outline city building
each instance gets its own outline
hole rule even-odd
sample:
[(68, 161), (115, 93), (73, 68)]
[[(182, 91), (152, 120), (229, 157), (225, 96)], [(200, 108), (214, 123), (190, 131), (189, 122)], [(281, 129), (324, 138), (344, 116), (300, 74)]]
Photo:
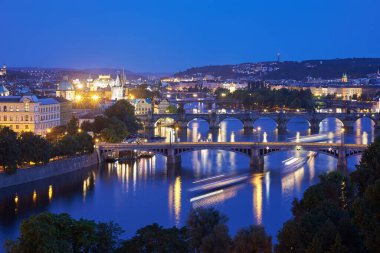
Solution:
[(343, 83), (347, 83), (348, 82), (348, 78), (346, 73), (344, 73), (341, 79), (342, 84)]
[(53, 98), (58, 101), (60, 105), (60, 125), (67, 125), (67, 124), (71, 119), (73, 115), (73, 111), (72, 104), (73, 102), (62, 97)]
[(10, 95), (9, 90), (3, 85), (5, 84), (0, 84), (0, 96), (8, 96)]
[(152, 102), (150, 98), (145, 98), (147, 99), (138, 99), (134, 100), (133, 104), (135, 107), (135, 113), (136, 115), (147, 114), (152, 112)]
[(154, 103), (154, 113), (157, 114), (163, 114), (168, 112), (166, 111), (169, 106), (170, 106), (170, 102), (166, 99), (161, 99), (163, 100), (155, 100)]
[(111, 96), (111, 100), (119, 100), (124, 99), (124, 84), (122, 81), (122, 77), (118, 73), (115, 81), (112, 85), (111, 87), (111, 91), (112, 95)]
[(5, 77), (7, 73), (6, 69), (6, 65), (4, 64), (0, 70), (0, 77)]
[(103, 89), (105, 88), (114, 86), (114, 82), (115, 82), (111, 77), (110, 75), (100, 75), (99, 74), (98, 79), (94, 80), (92, 84), (92, 87), (90, 87), (90, 90), (96, 91), (98, 89)]
[(75, 90), (73, 86), (69, 81), (67, 76), (64, 76), (63, 80), (58, 84), (56, 93), (56, 97), (61, 97), (66, 99), (72, 101), (75, 99)]
[(36, 134), (45, 135), (49, 129), (60, 125), (60, 104), (55, 98), (38, 98), (33, 95), (26, 95), (22, 96), (8, 96), (0, 97), (0, 125), (9, 127), (16, 132), (25, 132), (30, 131)]

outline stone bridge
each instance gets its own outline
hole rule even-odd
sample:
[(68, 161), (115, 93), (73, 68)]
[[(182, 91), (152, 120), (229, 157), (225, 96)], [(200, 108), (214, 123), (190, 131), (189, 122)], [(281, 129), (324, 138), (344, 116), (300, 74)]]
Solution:
[(179, 128), (187, 128), (189, 122), (195, 119), (202, 119), (208, 122), (210, 129), (219, 128), (220, 123), (227, 118), (232, 118), (240, 120), (243, 124), (244, 128), (252, 128), (255, 121), (261, 118), (271, 118), (276, 122), (278, 131), (284, 133), (287, 129), (287, 123), (291, 120), (297, 118), (305, 119), (307, 121), (312, 132), (318, 132), (320, 123), (327, 118), (335, 118), (340, 120), (347, 131), (352, 131), (356, 120), (366, 117), (372, 120), (375, 126), (375, 129), (380, 130), (380, 113), (321, 113), (299, 112), (251, 112), (229, 113), (219, 113), (212, 112), (210, 113), (203, 113), (191, 114), (187, 113), (179, 114), (153, 114), (137, 115), (143, 124), (145, 129), (154, 128), (158, 120), (168, 118), (170, 118), (174, 120)]
[(290, 150), (300, 150), (313, 151), (331, 156), (337, 159), (337, 164), (338, 170), (345, 171), (347, 168), (347, 158), (356, 155), (361, 155), (368, 145), (358, 144), (328, 143), (310, 143), (288, 142), (261, 142), (257, 143), (249, 142), (176, 142), (174, 143), (147, 143), (137, 144), (119, 143), (115, 144), (109, 143), (98, 143), (96, 146), (100, 161), (102, 161), (105, 156), (112, 154), (117, 156), (119, 152), (128, 151), (144, 151), (151, 152), (155, 154), (159, 154), (167, 157), (167, 165), (170, 166), (177, 164), (181, 162), (181, 155), (186, 152), (208, 149), (215, 150), (222, 150), (235, 152), (244, 154), (250, 157), (250, 166), (253, 170), (262, 171), (264, 167), (264, 156), (268, 155), (274, 152)]

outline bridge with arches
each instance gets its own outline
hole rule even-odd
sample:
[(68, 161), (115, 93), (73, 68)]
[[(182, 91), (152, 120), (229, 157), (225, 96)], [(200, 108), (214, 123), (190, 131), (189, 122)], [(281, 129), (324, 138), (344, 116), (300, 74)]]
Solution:
[(128, 151), (144, 151), (162, 155), (167, 158), (167, 165), (170, 166), (177, 164), (181, 162), (181, 156), (183, 153), (206, 149), (211, 150), (222, 150), (240, 153), (247, 155), (250, 159), (250, 166), (253, 170), (262, 171), (264, 167), (264, 157), (274, 152), (290, 150), (299, 150), (312, 151), (331, 156), (337, 159), (337, 166), (338, 170), (345, 171), (347, 168), (347, 158), (353, 156), (362, 154), (368, 145), (358, 144), (328, 143), (311, 143), (289, 142), (260, 142), (256, 143), (250, 142), (175, 142), (173, 143), (143, 143), (139, 144), (119, 143), (115, 144), (109, 143), (98, 143), (96, 146), (100, 162), (108, 155), (114, 155), (118, 156), (119, 152)]
[(374, 124), (376, 130), (380, 130), (380, 113), (321, 113), (299, 112), (249, 112), (227, 113), (218, 113), (212, 112), (210, 113), (192, 113), (170, 114), (154, 114), (136, 115), (141, 121), (146, 129), (153, 128), (156, 126), (156, 122), (162, 119), (169, 118), (173, 119), (177, 127), (182, 128), (187, 128), (189, 122), (195, 119), (202, 119), (208, 122), (210, 129), (219, 128), (220, 123), (227, 118), (233, 118), (241, 121), (244, 128), (248, 129), (253, 127), (255, 121), (261, 118), (271, 118), (277, 125), (278, 132), (285, 132), (287, 129), (287, 123), (291, 120), (296, 118), (303, 119), (307, 121), (312, 132), (318, 132), (320, 123), (325, 119), (330, 118), (335, 118), (341, 121), (344, 128), (349, 131), (353, 130), (355, 122), (359, 119), (365, 117), (371, 119)]

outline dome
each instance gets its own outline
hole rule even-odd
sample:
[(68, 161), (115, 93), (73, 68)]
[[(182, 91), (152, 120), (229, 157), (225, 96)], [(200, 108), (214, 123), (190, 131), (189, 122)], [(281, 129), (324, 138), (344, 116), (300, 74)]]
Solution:
[(62, 81), (58, 84), (57, 90), (62, 91), (74, 90), (74, 89), (73, 85), (69, 82), (67, 77), (64, 77)]

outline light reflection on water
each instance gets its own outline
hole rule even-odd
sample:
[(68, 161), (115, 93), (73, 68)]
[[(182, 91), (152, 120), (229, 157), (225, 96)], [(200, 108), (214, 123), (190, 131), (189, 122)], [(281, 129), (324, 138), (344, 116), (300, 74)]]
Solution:
[[(216, 194), (190, 203), (190, 199), (199, 196), (188, 191), (193, 181), (221, 174), (234, 174), (249, 173), (249, 158), (241, 154), (217, 150), (202, 150), (183, 154), (181, 167), (176, 170), (167, 170), (165, 158), (159, 155), (130, 164), (108, 164), (103, 168), (93, 168), (59, 178), (45, 180), (24, 186), (9, 188), (0, 192), (0, 240), (16, 237), (21, 220), (41, 211), (67, 212), (76, 218), (85, 218), (105, 221), (113, 220), (126, 229), (126, 236), (131, 236), (138, 228), (156, 221), (164, 226), (183, 226), (190, 207), (213, 206), (220, 210), (230, 218), (229, 225), (232, 235), (240, 228), (253, 224), (263, 224), (271, 235), (275, 236), (284, 221), (290, 217), (290, 211), (292, 199), (302, 197), (303, 191), (309, 186), (316, 183), (320, 174), (334, 170), (336, 166), (336, 159), (322, 154), (310, 160), (300, 168), (288, 172), (282, 171), (282, 161), (292, 156), (303, 156), (307, 151), (290, 151), (274, 153), (265, 158), (265, 172), (258, 174), (253, 174), (248, 182), (224, 189)], [(288, 124), (289, 130), (287, 134), (277, 134), (275, 122), (270, 119), (256, 121), (254, 127), (261, 127), (261, 131), (243, 130), (242, 122), (229, 118), (221, 123), (220, 130), (210, 130), (206, 121), (196, 120), (189, 123), (189, 128), (185, 131), (176, 131), (170, 128), (158, 128), (155, 133), (170, 138), (170, 132), (182, 141), (197, 141), (202, 138), (217, 141), (257, 141), (259, 137), (266, 141), (286, 141), (290, 138), (311, 134), (305, 121), (296, 120)], [(356, 122), (354, 132), (345, 134), (345, 143), (369, 143), (374, 140), (374, 130), (369, 120), (363, 119)], [(320, 133), (328, 133), (331, 142), (341, 142), (340, 131), (341, 123), (333, 118), (320, 123)], [(360, 158), (354, 157), (347, 160), (351, 171)]]

